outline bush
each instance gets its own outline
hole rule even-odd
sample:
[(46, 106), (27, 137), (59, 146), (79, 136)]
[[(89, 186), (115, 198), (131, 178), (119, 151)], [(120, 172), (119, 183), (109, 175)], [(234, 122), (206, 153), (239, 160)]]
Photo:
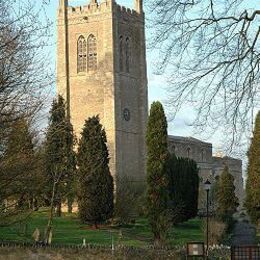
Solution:
[[(209, 219), (209, 245), (215, 245), (221, 243), (224, 238), (226, 231), (226, 227), (227, 227), (225, 223), (219, 220), (213, 219)], [(205, 219), (202, 226), (205, 236), (206, 238), (206, 219)]]
[(140, 183), (136, 182), (131, 178), (127, 176), (123, 176), (118, 180), (117, 185), (117, 192), (114, 213), (114, 220), (119, 224), (126, 224), (130, 223), (134, 221), (136, 217), (144, 215), (145, 201), (144, 183)]
[(192, 160), (185, 158), (178, 158), (174, 155), (171, 155), (168, 161), (169, 187), (169, 191), (170, 203), (169, 207), (172, 212), (172, 223), (177, 224), (188, 220), (197, 216), (198, 206), (199, 183), (198, 168), (196, 162)]

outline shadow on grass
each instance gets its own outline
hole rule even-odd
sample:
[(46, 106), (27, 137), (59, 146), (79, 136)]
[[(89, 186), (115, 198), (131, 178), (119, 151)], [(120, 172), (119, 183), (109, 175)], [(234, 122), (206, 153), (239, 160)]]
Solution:
[[(63, 214), (63, 217), (54, 217), (53, 224), (53, 244), (75, 244), (79, 245), (83, 243), (83, 238), (87, 243), (105, 245), (111, 245), (112, 243), (126, 245), (126, 246), (143, 247), (149, 246), (153, 243), (151, 230), (149, 225), (147, 219), (143, 218), (136, 219), (136, 223), (118, 227), (110, 226), (102, 226), (99, 230), (94, 230), (88, 227), (88, 225), (82, 225), (78, 219), (76, 214)], [(0, 239), (7, 241), (9, 240), (16, 241), (32, 242), (32, 235), (35, 229), (38, 228), (43, 236), (48, 217), (48, 210), (42, 209), (38, 212), (33, 213), (26, 223), (21, 226), (0, 227)], [(201, 219), (193, 219), (189, 221), (178, 225), (172, 228), (169, 233), (169, 245), (183, 245), (190, 241), (196, 240), (201, 241), (203, 240), (203, 235), (201, 227)]]

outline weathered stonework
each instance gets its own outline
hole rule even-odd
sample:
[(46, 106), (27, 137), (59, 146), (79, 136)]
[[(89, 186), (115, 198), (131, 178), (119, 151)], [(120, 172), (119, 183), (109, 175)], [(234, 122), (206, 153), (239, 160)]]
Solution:
[[(212, 144), (191, 137), (169, 136), (169, 151), (176, 154), (176, 156), (181, 157), (193, 159), (197, 162), (199, 169), (199, 175), (201, 179), (201, 186), (208, 178), (210, 181), (214, 181), (215, 177), (220, 175), (223, 171), (226, 164), (229, 168), (230, 173), (234, 176), (234, 183), (236, 188), (235, 192), (239, 200), (240, 206), (243, 204), (244, 194), (242, 172), (242, 162), (241, 160), (229, 157), (217, 157), (212, 155)], [(202, 202), (204, 199), (200, 197), (201, 201), (199, 203), (199, 207), (203, 206)], [(201, 187), (201, 193), (204, 187)]]
[[(79, 138), (85, 120), (95, 115), (99, 115), (101, 122), (105, 128), (107, 136), (110, 159), (110, 170), (115, 179), (125, 175), (130, 176), (137, 180), (145, 180), (145, 132), (148, 112), (147, 79), (145, 49), (145, 38), (144, 15), (141, 0), (136, 0), (136, 10), (128, 9), (119, 5), (113, 0), (107, 0), (100, 3), (94, 0), (84, 6), (72, 7), (67, 5), (67, 0), (60, 0), (57, 23), (58, 33), (57, 82), (58, 93), (63, 95), (69, 106), (70, 115), (76, 136)], [(92, 34), (97, 38), (97, 71), (86, 71), (78, 73), (78, 56), (77, 41), (81, 35), (86, 39)], [(129, 72), (120, 67), (119, 41), (121, 36), (129, 39), (130, 47)], [(130, 121), (124, 118), (125, 109), (130, 112)]]

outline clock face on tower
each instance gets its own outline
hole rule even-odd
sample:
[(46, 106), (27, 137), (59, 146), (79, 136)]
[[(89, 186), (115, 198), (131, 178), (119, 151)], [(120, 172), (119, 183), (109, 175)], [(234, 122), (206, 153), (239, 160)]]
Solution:
[(126, 107), (123, 111), (123, 116), (125, 121), (130, 121), (130, 110), (127, 108)]

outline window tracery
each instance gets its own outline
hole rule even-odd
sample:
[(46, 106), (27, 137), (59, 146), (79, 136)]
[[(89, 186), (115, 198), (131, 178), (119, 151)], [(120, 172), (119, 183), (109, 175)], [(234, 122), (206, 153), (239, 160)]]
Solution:
[(78, 59), (77, 66), (77, 71), (80, 72), (85, 72), (86, 70), (86, 61), (87, 57), (86, 50), (86, 41), (84, 37), (82, 36), (81, 35), (78, 39), (77, 46)]
[(90, 35), (88, 38), (87, 42), (88, 60), (88, 71), (95, 70), (97, 69), (97, 41), (95, 36), (94, 35)]

